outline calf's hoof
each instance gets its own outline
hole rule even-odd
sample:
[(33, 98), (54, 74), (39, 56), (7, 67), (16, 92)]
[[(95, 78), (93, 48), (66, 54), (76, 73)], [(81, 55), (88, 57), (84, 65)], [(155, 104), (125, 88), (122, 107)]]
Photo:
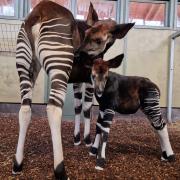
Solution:
[(56, 168), (54, 171), (55, 179), (58, 180), (68, 180), (69, 179), (66, 173), (65, 169), (64, 162), (61, 162)]
[(99, 158), (98, 160), (97, 158), (95, 169), (103, 171), (101, 170), (104, 170), (105, 164), (106, 162), (104, 158)]
[(77, 146), (81, 144), (80, 137), (80, 133), (79, 133), (75, 136), (74, 137), (74, 145)]
[(23, 168), (23, 163), (19, 164), (18, 163), (15, 157), (13, 160), (13, 165), (12, 174), (15, 175), (20, 174)]
[(173, 154), (169, 156), (168, 157), (166, 151), (163, 151), (161, 157), (161, 161), (171, 162), (175, 162), (176, 160), (175, 155)]
[(96, 156), (98, 152), (98, 149), (92, 146), (90, 149), (89, 154), (91, 156)]
[(84, 140), (86, 147), (91, 147), (92, 145), (90, 134), (88, 134), (84, 139)]

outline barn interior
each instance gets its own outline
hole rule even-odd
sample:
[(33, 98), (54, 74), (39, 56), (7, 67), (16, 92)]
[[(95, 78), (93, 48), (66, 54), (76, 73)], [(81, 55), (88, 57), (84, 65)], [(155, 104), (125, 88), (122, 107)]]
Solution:
[[(85, 20), (87, 16), (90, 3), (91, 1), (100, 19), (112, 19), (119, 23), (130, 23), (135, 22), (135, 26), (130, 30), (125, 38), (116, 41), (112, 47), (107, 52), (103, 58), (106, 60), (110, 59), (121, 53), (125, 54), (122, 65), (118, 68), (111, 70), (122, 75), (147, 77), (157, 84), (161, 92), (160, 103), (163, 117), (168, 122), (169, 134), (173, 149), (176, 155), (176, 162), (172, 163), (166, 163), (160, 162), (160, 149), (157, 137), (144, 114), (140, 111), (132, 115), (128, 115), (116, 114), (111, 128), (109, 143), (107, 149), (107, 164), (106, 169), (102, 172), (95, 170), (95, 159), (88, 156), (88, 148), (82, 144), (76, 148), (73, 144), (74, 112), (74, 104), (73, 84), (68, 84), (66, 99), (63, 109), (62, 128), (62, 133), (63, 145), (66, 169), (70, 179), (180, 179), (180, 81), (178, 77), (180, 77), (180, 0), (113, 0), (51, 0), (70, 10), (76, 19)], [(16, 144), (18, 139), (18, 114), (21, 102), (18, 74), (16, 68), (16, 46), (17, 36), (21, 25), (26, 17), (41, 0), (0, 0), (0, 93), (0, 179), (52, 179), (53, 175), (53, 161), (52, 144), (48, 124), (46, 110), (50, 89), (49, 87), (50, 81), (43, 68), (39, 75), (33, 92), (32, 117), (32, 123), (29, 129), (25, 146), (26, 153), (24, 170), (22, 174), (14, 177), (11, 173), (12, 160), (15, 153)], [(95, 134), (97, 116), (99, 111), (98, 104), (94, 96), (91, 114), (91, 122), (92, 140)], [(83, 134), (83, 115), (82, 113), (81, 130)]]

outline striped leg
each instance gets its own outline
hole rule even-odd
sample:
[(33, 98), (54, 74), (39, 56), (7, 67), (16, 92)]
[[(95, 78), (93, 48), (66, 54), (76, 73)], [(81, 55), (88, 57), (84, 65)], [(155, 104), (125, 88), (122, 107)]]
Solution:
[(168, 130), (167, 132), (167, 127), (166, 123), (164, 119), (162, 119), (161, 112), (159, 104), (159, 92), (155, 88), (153, 89), (149, 89), (146, 95), (146, 96), (141, 103), (141, 106), (143, 111), (150, 121), (155, 130), (156, 130), (159, 137), (162, 152), (162, 156), (161, 158), (162, 160), (171, 161), (175, 161), (175, 156), (172, 149), (169, 139)]
[(56, 18), (57, 19), (52, 19), (43, 23), (40, 28), (41, 33), (37, 42), (38, 51), (39, 59), (50, 78), (51, 84), (51, 88), (49, 98), (49, 102), (47, 106), (47, 112), (49, 124), (50, 127), (53, 146), (54, 162), (54, 172), (56, 179), (67, 179), (63, 158), (62, 142), (61, 133), (61, 128), (62, 108), (64, 104), (65, 97), (67, 89), (67, 85), (69, 77), (72, 67), (74, 56), (73, 51), (71, 29), (72, 29), (71, 24), (66, 23), (66, 19)]
[(55, 176), (57, 179), (62, 178), (67, 179), (67, 177), (64, 165), (63, 156), (62, 144), (61, 131), (61, 123), (62, 113), (62, 109), (64, 102), (66, 93), (68, 76), (64, 74), (65, 75), (63, 78), (63, 75), (54, 69), (50, 71), (51, 87), (49, 99), (49, 103), (47, 106), (47, 112), (49, 124), (51, 132), (52, 140), (53, 144), (54, 162), (54, 170)]
[(101, 129), (99, 125), (102, 124), (104, 116), (104, 112), (101, 110), (100, 109), (99, 113), (96, 125), (96, 133), (94, 141), (92, 147), (90, 149), (90, 154), (89, 152), (90, 156), (95, 156), (97, 155), (100, 142), (101, 133)]
[(81, 118), (82, 104), (82, 87), (83, 83), (75, 83), (73, 84), (74, 94), (74, 98), (75, 114), (75, 122), (74, 137), (74, 145), (79, 145), (81, 144), (80, 137), (80, 122)]
[(50, 127), (53, 146), (54, 162), (54, 172), (56, 179), (67, 179), (66, 170), (65, 172), (63, 153), (62, 147), (61, 130), (61, 126), (62, 110), (64, 103), (67, 88), (67, 84), (72, 67), (74, 57), (72, 43), (71, 30), (71, 26), (68, 24), (63, 24), (62, 20), (57, 18), (58, 19), (52, 19), (46, 22), (44, 22), (40, 29), (41, 34), (38, 43), (38, 52), (40, 60), (45, 70), (50, 78), (51, 84), (51, 88), (49, 98), (49, 102), (47, 106), (47, 112), (49, 124)]
[[(32, 51), (30, 47), (30, 44), (25, 33), (23, 24), (19, 33), (18, 38), (16, 56), (16, 64), (18, 73), (20, 80), (21, 100), (21, 107), (19, 113), (19, 135), (16, 153), (15, 155), (13, 169), (13, 174), (20, 173), (22, 170), (24, 151), (24, 146), (27, 130), (31, 120), (31, 106), (32, 94), (32, 90), (41, 67), (40, 68), (39, 62), (34, 59), (33, 61), (32, 58)], [(33, 72), (31, 72), (32, 64), (36, 65), (36, 67)]]
[(107, 143), (110, 130), (110, 126), (112, 123), (113, 118), (115, 113), (112, 109), (105, 109), (104, 114), (103, 120), (101, 124), (99, 123), (96, 124), (98, 125), (101, 130), (100, 145), (99, 143), (98, 154), (97, 156), (96, 167), (94, 167), (98, 170), (103, 170), (105, 165), (105, 152)]
[(91, 112), (92, 104), (94, 91), (94, 87), (93, 84), (89, 83), (86, 83), (85, 86), (85, 95), (83, 107), (84, 117), (84, 141), (87, 147), (91, 146), (92, 145), (90, 135), (90, 128)]

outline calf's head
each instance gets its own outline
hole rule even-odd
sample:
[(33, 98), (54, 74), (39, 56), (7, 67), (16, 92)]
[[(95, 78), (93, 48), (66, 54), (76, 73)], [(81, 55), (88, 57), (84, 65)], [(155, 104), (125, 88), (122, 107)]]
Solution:
[(110, 60), (106, 61), (105, 61), (102, 59), (101, 58), (94, 61), (92, 69), (92, 81), (94, 82), (95, 92), (98, 97), (101, 97), (104, 91), (105, 86), (108, 78), (109, 69), (112, 68), (116, 68), (120, 66), (124, 57), (124, 54), (121, 54)]

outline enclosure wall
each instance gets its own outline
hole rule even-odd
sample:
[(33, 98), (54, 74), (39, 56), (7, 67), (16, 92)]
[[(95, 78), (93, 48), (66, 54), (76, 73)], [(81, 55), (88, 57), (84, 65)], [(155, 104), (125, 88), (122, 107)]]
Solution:
[[(112, 70), (120, 74), (133, 75), (144, 76), (149, 78), (156, 83), (160, 87), (161, 93), (161, 106), (166, 108), (167, 104), (168, 69), (169, 67), (169, 37), (174, 31), (166, 29), (146, 29), (135, 28), (129, 31), (126, 42), (123, 40), (117, 40), (111, 49), (107, 53), (105, 56), (106, 60), (115, 56), (123, 52), (127, 53), (123, 63), (118, 69)], [(15, 54), (12, 56), (8, 56), (0, 54), (0, 80), (0, 102), (14, 102), (12, 103), (20, 102), (18, 75), (17, 75), (15, 63)], [(180, 83), (179, 79), (180, 75), (180, 39), (177, 38), (175, 45), (175, 65), (174, 74), (173, 107), (180, 107)], [(41, 71), (40, 75), (36, 84), (33, 98), (33, 102), (38, 103), (45, 103), (47, 100), (47, 89), (47, 78), (44, 74), (44, 71)], [(73, 101), (73, 96), (70, 96), (72, 103)], [(13, 23), (20, 23), (20, 21), (16, 22), (13, 21)], [(1, 23), (5, 21), (0, 20)], [(72, 88), (69, 89), (72, 91)]]

